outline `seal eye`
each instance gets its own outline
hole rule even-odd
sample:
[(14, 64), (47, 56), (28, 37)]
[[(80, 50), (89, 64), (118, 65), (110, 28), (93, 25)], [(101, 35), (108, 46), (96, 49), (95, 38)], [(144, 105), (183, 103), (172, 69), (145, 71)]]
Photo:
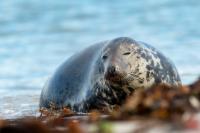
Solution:
[(103, 55), (102, 58), (104, 60), (105, 60), (109, 57), (107, 55)]
[(128, 55), (132, 53), (130, 52), (127, 52), (123, 53), (123, 55)]

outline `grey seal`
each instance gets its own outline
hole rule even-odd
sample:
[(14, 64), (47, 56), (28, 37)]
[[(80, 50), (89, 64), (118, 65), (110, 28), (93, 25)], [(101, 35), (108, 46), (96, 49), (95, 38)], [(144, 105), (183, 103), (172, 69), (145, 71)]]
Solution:
[(151, 46), (145, 43), (137, 41), (127, 37), (121, 37), (98, 43), (97, 43), (75, 54), (58, 67), (58, 68), (48, 81), (43, 89), (41, 93), (40, 102), (40, 108), (51, 108), (52, 103), (55, 109), (60, 109), (66, 106), (76, 112), (87, 112), (93, 109), (100, 109), (106, 107), (111, 107), (114, 105), (121, 105), (127, 97), (135, 91), (139, 89), (147, 89), (155, 85), (166, 84), (175, 87), (180, 87), (181, 83), (180, 77), (174, 64), (160, 52)]

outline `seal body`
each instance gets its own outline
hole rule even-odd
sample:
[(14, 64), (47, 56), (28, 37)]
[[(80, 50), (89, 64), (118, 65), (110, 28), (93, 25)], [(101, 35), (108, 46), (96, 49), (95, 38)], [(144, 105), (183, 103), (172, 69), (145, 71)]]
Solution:
[(64, 107), (72, 108), (71, 109), (76, 112), (87, 112), (92, 109), (100, 109), (106, 107), (112, 107), (112, 105), (120, 105), (125, 101), (126, 97), (138, 89), (147, 89), (155, 85), (162, 84), (166, 84), (174, 87), (178, 87), (182, 84), (178, 73), (175, 67), (172, 62), (157, 50), (151, 46), (145, 43), (137, 41), (127, 37), (121, 37), (109, 41), (101, 42), (91, 46), (80, 52), (72, 56), (59, 67), (48, 81), (42, 91), (40, 99), (40, 107), (51, 108), (52, 104), (57, 110)]

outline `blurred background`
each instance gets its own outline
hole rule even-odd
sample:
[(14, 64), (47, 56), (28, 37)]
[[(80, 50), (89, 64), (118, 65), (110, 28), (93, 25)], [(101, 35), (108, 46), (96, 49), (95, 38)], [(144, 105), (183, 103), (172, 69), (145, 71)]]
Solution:
[(200, 1), (196, 0), (142, 0), (137, 1), (129, 0), (87, 0), (83, 1), (51, 0), (2, 0), (0, 4), (0, 96), (0, 118), (13, 118), (28, 115), (37, 115), (39, 96), (42, 88), (47, 79), (61, 63), (73, 54), (88, 46), (100, 41), (122, 36), (127, 36), (142, 41), (146, 42), (157, 48), (173, 61), (179, 71), (184, 84), (188, 84), (196, 80), (200, 73), (200, 28), (199, 24), (200, 20)]

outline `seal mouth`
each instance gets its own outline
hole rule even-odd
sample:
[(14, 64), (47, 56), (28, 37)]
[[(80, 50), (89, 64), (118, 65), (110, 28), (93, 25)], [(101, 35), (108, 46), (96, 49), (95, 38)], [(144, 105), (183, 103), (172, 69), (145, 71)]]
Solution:
[(106, 79), (107, 81), (116, 82), (122, 81), (121, 77), (119, 76), (106, 76)]
[(117, 73), (113, 74), (114, 73), (110, 74), (105, 74), (105, 78), (107, 83), (109, 83), (121, 85), (125, 84), (124, 79), (125, 81), (126, 74), (122, 73), (115, 74)]

